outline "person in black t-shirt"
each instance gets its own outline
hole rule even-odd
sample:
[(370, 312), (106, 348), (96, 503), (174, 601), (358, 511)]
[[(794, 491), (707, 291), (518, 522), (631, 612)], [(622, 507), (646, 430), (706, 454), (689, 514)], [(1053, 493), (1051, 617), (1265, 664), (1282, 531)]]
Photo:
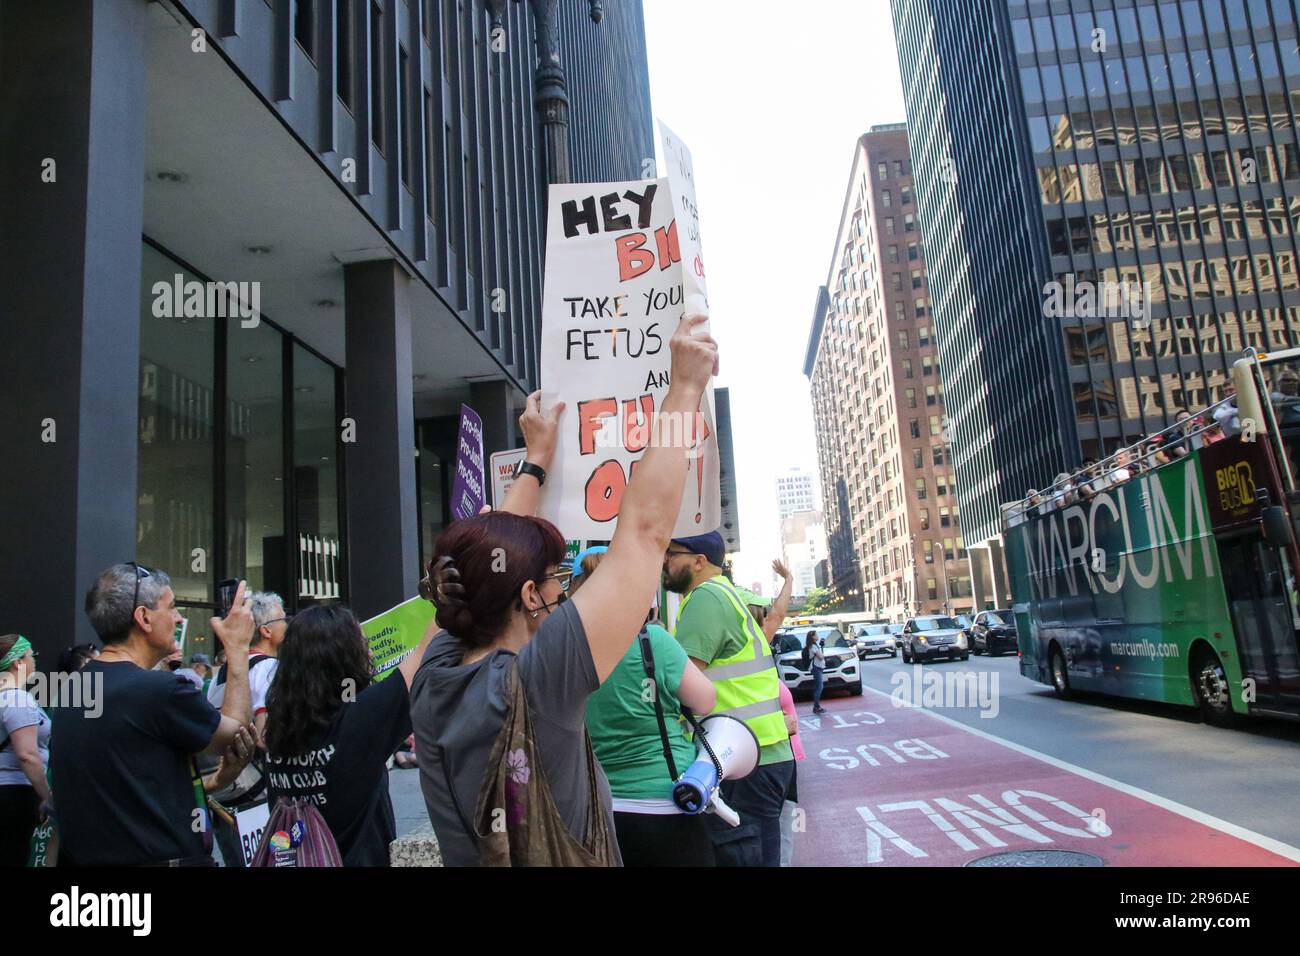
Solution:
[(384, 680), (372, 683), (369, 647), (354, 614), (342, 606), (317, 606), (298, 613), (288, 627), (279, 651), (279, 665), (267, 699), (267, 780), (271, 798), (306, 799), (314, 803), (332, 832), (345, 866), (388, 866), (390, 844), (396, 837), (395, 818), (388, 790), (387, 758), (412, 733), (408, 689), (435, 629), (432, 624), (418, 647)]
[[(85, 610), (104, 646), (99, 657), (85, 664), (80, 673), (89, 689), (81, 706), (53, 708), (50, 753), (52, 791), (61, 844), (60, 865), (211, 865), (211, 840), (204, 793), (224, 785), (252, 753), (253, 740), (247, 676), (247, 656), (253, 621), (244, 601), (244, 585), (241, 581), (228, 617), (210, 621), (230, 655), (231, 684), (222, 710), (211, 707), (195, 684), (171, 672), (152, 669), (175, 651), (174, 633), (181, 619), (167, 574), (132, 564), (118, 564), (104, 571), (86, 595)], [(193, 756), (202, 751), (222, 755), (222, 764), (208, 779), (198, 776)]]

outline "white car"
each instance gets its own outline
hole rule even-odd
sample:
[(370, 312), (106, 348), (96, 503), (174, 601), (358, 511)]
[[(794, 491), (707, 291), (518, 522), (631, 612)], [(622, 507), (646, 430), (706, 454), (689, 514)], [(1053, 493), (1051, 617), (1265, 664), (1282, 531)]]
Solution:
[(847, 688), (853, 695), (862, 695), (862, 684), (856, 647), (836, 627), (799, 627), (780, 630), (774, 636), (774, 653), (781, 679), (794, 695), (804, 692), (811, 694), (814, 683), (810, 665), (803, 661), (803, 650), (808, 634), (814, 634), (822, 647), (825, 659), (824, 690)]
[(870, 654), (887, 654), (891, 657), (897, 657), (897, 642), (895, 638), (896, 631), (902, 626), (885, 623), (853, 624), (850, 638), (856, 647), (859, 659), (863, 659)]

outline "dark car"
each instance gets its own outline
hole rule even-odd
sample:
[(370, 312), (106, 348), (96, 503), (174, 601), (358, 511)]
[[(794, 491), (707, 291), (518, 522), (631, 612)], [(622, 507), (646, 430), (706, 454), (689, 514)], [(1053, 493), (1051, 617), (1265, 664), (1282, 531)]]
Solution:
[(1012, 612), (1008, 609), (979, 612), (969, 630), (971, 651), (976, 654), (986, 653), (991, 656), (1005, 652), (1018, 650), (1018, 640)]

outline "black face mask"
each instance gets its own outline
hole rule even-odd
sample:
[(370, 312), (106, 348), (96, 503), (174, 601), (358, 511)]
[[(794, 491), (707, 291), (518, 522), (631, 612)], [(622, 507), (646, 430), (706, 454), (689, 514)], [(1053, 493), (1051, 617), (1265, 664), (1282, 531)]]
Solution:
[(568, 598), (567, 593), (562, 591), (557, 598), (555, 602), (549, 603), (543, 602), (540, 608), (537, 608), (536, 611), (547, 610), (548, 612), (567, 602)]

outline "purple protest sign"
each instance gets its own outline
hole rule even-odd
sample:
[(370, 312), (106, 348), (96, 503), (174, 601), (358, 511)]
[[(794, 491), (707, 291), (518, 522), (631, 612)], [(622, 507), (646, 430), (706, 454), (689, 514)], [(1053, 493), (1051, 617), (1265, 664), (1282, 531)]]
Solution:
[(485, 503), (484, 453), (482, 435), (482, 422), (477, 413), (467, 405), (462, 404), (461, 409), (456, 459), (456, 468), (451, 501), (451, 512), (455, 520), (476, 516)]

